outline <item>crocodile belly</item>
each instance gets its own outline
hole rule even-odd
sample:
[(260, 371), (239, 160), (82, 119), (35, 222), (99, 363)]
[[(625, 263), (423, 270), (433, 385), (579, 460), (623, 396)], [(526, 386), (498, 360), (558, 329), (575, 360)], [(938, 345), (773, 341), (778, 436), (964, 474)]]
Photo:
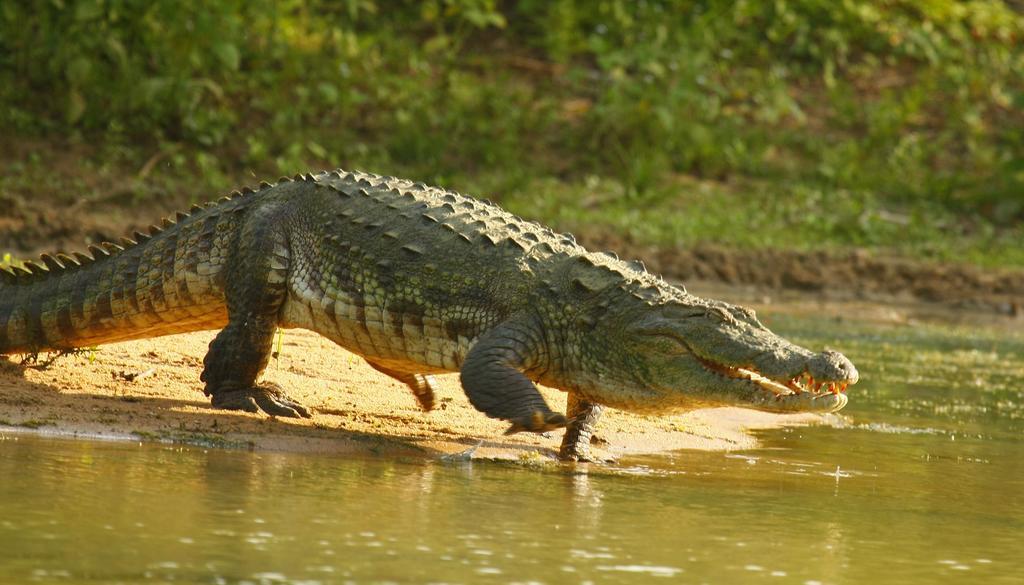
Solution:
[(387, 300), (341, 293), (330, 299), (324, 297), (316, 303), (293, 293), (289, 295), (281, 314), (281, 326), (288, 328), (303, 328), (317, 332), (350, 351), (396, 369), (427, 373), (453, 372), (458, 371), (473, 341), (473, 337), (453, 331), (439, 316), (416, 310), (389, 310)]

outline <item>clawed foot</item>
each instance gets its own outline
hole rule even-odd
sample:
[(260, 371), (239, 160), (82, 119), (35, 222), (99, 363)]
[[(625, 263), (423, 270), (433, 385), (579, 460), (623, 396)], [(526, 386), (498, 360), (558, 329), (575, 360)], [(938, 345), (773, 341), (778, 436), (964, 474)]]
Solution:
[(567, 419), (563, 414), (537, 410), (527, 417), (511, 420), (512, 424), (504, 434), (509, 435), (515, 434), (521, 432), (528, 432), (541, 433), (565, 427), (568, 423)]
[[(557, 457), (561, 460), (568, 462), (591, 463), (614, 463), (616, 458), (604, 453), (596, 453), (590, 449), (591, 444), (608, 444), (605, 440), (592, 436), (588, 433), (581, 436), (577, 430), (570, 428)], [(521, 432), (532, 432), (541, 434), (577, 423), (576, 419), (569, 419), (563, 414), (536, 410), (529, 416), (511, 420), (512, 424), (504, 435), (509, 435)]]
[(607, 454), (599, 454), (592, 451), (587, 447), (582, 447), (578, 445), (568, 448), (563, 448), (559, 453), (559, 460), (566, 462), (591, 463), (614, 463), (616, 459), (612, 456)]
[(409, 385), (417, 401), (424, 412), (430, 412), (435, 407), (435, 397), (434, 386), (436, 382), (434, 377), (430, 375), (415, 374), (413, 380)]
[(590, 433), (581, 433), (579, 429), (570, 427), (563, 439), (559, 454), (559, 459), (568, 462), (593, 463), (614, 463), (616, 458), (600, 449), (596, 452), (590, 447), (594, 445), (609, 445), (608, 441)]
[(248, 412), (257, 412), (261, 410), (271, 416), (297, 418), (307, 418), (311, 416), (308, 410), (300, 404), (285, 395), (280, 387), (272, 383), (265, 383), (261, 385), (243, 389), (215, 392), (212, 398), (212, 406), (219, 409), (232, 410), (240, 410)]

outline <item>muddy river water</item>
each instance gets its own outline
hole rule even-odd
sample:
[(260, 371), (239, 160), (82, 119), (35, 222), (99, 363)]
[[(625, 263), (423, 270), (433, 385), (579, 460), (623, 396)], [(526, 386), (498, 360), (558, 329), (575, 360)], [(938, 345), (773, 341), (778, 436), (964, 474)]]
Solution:
[(142, 443), (45, 439), (24, 434), (0, 434), (0, 583), (576, 583), (1014, 583), (1024, 583), (1024, 326), (1007, 321), (979, 319), (955, 323), (926, 318), (897, 322), (858, 318), (855, 311), (841, 322), (781, 312), (764, 317), (772, 329), (808, 345), (840, 347), (860, 368), (862, 379), (842, 417), (829, 417), (822, 425), (764, 432), (762, 450), (726, 453), (686, 452), (627, 458), (611, 466), (571, 466), (289, 454)]

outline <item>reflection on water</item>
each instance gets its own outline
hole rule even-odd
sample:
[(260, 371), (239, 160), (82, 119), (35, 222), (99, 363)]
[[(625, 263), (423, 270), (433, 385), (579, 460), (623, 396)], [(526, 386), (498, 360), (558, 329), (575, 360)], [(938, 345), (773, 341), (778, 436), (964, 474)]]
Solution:
[[(1020, 543), (1024, 528), (1024, 396), (1017, 382), (1024, 373), (1024, 341), (1018, 333), (934, 326), (822, 328), (816, 321), (776, 318), (770, 326), (812, 345), (842, 346), (861, 368), (863, 380), (848, 415), (822, 427), (790, 429), (764, 434), (765, 450), (729, 454), (686, 452), (628, 460), (613, 468), (527, 467), (494, 463), (341, 458), (117, 443), (52, 441), (9, 435), (0, 440), (0, 583), (120, 583), (143, 582), (256, 583), (428, 582), (645, 583), (652, 581), (818, 583), (953, 582), (1020, 583), (1024, 572)], [(843, 337), (825, 340), (819, 331)]]

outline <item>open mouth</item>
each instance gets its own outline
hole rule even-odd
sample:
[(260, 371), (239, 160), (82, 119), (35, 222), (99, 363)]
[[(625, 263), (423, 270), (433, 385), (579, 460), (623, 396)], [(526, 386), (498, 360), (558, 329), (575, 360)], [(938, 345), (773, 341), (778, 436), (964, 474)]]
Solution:
[(755, 382), (763, 388), (778, 395), (799, 394), (806, 392), (817, 394), (824, 392), (835, 394), (845, 393), (849, 382), (823, 381), (816, 381), (809, 373), (805, 372), (783, 383), (772, 380), (752, 369), (738, 368), (727, 368), (736, 373), (732, 377), (745, 378)]
[[(828, 410), (838, 410), (847, 403), (846, 388), (855, 381), (845, 380), (817, 380), (807, 371), (789, 379), (772, 379), (750, 367), (733, 367), (720, 364), (698, 357), (701, 364), (710, 371), (722, 377), (739, 380), (748, 380), (763, 390), (769, 392), (779, 403), (785, 403), (785, 409), (796, 408), (798, 403), (805, 403), (809, 405), (816, 402), (832, 404)], [(819, 400), (827, 397), (831, 398), (824, 400)]]

